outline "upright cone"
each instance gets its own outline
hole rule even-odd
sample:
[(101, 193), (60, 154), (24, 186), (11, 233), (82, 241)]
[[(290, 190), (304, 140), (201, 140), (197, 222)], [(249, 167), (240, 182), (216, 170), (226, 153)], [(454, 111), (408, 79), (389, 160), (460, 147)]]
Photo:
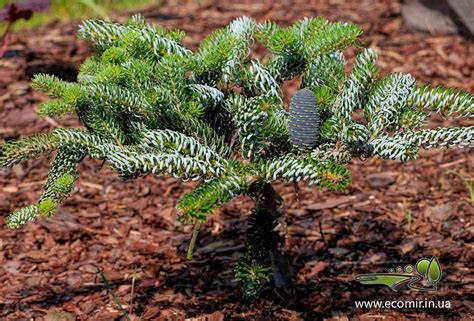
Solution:
[(289, 130), (290, 140), (293, 145), (304, 149), (317, 147), (319, 143), (319, 134), (320, 120), (319, 109), (317, 105), (315, 96), (311, 90), (305, 89), (301, 89), (294, 95), (291, 101), (290, 109)]

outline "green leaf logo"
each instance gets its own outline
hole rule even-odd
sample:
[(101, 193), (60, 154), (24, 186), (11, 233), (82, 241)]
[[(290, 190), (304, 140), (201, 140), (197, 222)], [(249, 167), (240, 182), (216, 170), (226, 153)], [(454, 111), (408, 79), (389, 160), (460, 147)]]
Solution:
[(424, 259), (420, 259), (416, 264), (416, 269), (419, 275), (423, 276), (421, 277), (426, 277), (428, 271), (429, 263), (430, 265), (430, 260), (423, 258)]
[(433, 257), (430, 262), (428, 266), (427, 276), (430, 283), (437, 283), (441, 278), (441, 268), (439, 263), (436, 257)]
[(437, 285), (442, 276), (442, 272), (439, 261), (434, 255), (431, 259), (425, 258), (420, 258), (414, 266), (409, 264), (404, 267), (400, 266), (390, 268), (387, 273), (373, 273), (356, 275), (355, 280), (363, 284), (382, 284), (388, 286), (396, 291), (396, 287), (406, 282), (408, 288), (420, 291), (437, 291), (438, 286)]

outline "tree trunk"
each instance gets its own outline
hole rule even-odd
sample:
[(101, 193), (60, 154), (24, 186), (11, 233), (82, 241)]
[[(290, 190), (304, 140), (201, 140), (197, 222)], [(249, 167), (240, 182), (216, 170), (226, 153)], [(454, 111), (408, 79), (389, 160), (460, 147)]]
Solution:
[(269, 250), (273, 274), (274, 284), (278, 294), (286, 298), (290, 293), (291, 295), (292, 283), (291, 272), (288, 255), (285, 247), (286, 223), (284, 215), (283, 200), (279, 194), (272, 186), (271, 184), (265, 184), (259, 192), (260, 196), (257, 199), (256, 210), (269, 220), (276, 222), (276, 228), (269, 233), (275, 234), (268, 238), (275, 240)]

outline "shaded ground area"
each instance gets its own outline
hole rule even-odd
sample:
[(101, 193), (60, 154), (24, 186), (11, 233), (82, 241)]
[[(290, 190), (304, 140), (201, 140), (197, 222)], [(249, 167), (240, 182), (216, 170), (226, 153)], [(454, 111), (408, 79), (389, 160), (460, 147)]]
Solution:
[[(245, 219), (252, 205), (248, 198), (240, 197), (209, 219), (201, 231), (195, 260), (185, 261), (185, 251), (192, 227), (177, 222), (174, 206), (178, 197), (192, 188), (194, 183), (183, 183), (171, 178), (146, 177), (123, 183), (98, 162), (87, 160), (81, 164), (79, 186), (54, 219), (44, 219), (18, 230), (5, 228), (5, 217), (14, 209), (36, 201), (46, 177), (50, 159), (43, 158), (29, 161), (0, 172), (0, 319), (15, 320), (38, 318), (53, 310), (67, 311), (77, 315), (79, 320), (119, 320), (120, 315), (97, 274), (97, 269), (101, 268), (127, 310), (131, 299), (132, 275), (137, 272), (132, 311), (146, 320), (178, 320), (193, 316), (199, 320), (248, 319), (267, 320), (334, 319), (359, 318), (370, 319), (437, 318), (468, 318), (474, 314), (474, 304), (470, 295), (474, 292), (473, 209), (465, 186), (458, 174), (472, 180), (473, 150), (432, 150), (415, 162), (404, 164), (376, 159), (356, 161), (351, 165), (352, 183), (350, 189), (340, 194), (300, 185), (298, 194), (293, 185), (275, 184), (286, 202), (288, 226), (287, 242), (297, 283), (297, 292), (292, 302), (283, 302), (268, 289), (260, 302), (242, 302), (238, 285), (233, 279), (233, 269), (244, 248)], [(151, 8), (142, 13), (150, 20), (164, 26), (184, 29), (187, 33), (186, 44), (193, 48), (213, 29), (227, 24), (234, 17), (248, 15), (260, 21), (270, 18), (286, 25), (306, 16), (324, 15), (331, 18), (360, 24), (365, 29), (365, 42), (380, 53), (379, 65), (383, 74), (391, 71), (412, 73), (421, 82), (460, 87), (473, 92), (474, 44), (458, 36), (433, 36), (405, 32), (401, 26), (400, 7), (397, 1), (350, 1), (324, 0), (320, 1), (280, 1), (227, 3), (169, 4)], [(69, 80), (74, 79), (79, 65), (91, 52), (87, 44), (75, 39), (76, 24), (52, 26), (15, 35), (6, 57), (0, 61), (0, 139), (4, 140), (41, 131), (46, 132), (57, 126), (79, 126), (75, 118), (57, 120), (37, 118), (35, 106), (46, 98), (28, 88), (29, 77), (38, 72), (50, 72)], [(435, 256), (439, 259), (444, 274), (436, 293), (424, 293), (408, 290), (396, 293), (387, 288), (361, 285), (352, 280), (357, 273), (386, 272), (389, 267), (415, 263), (420, 258)], [(451, 300), (452, 308), (442, 310), (383, 310), (355, 309), (354, 300), (402, 300), (406, 299)], [(298, 84), (288, 84), (285, 94), (287, 101)], [(450, 124), (438, 117), (430, 125)], [(355, 49), (347, 54), (353, 58)]]

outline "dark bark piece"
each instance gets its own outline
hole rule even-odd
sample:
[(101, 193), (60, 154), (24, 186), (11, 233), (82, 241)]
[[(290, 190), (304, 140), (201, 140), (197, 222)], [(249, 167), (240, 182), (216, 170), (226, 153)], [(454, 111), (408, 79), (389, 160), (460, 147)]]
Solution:
[(272, 263), (272, 267), (275, 287), (278, 291), (279, 289), (283, 290), (285, 295), (290, 294), (292, 286), (291, 274), (288, 255), (285, 249), (276, 249), (270, 252), (270, 256)]

